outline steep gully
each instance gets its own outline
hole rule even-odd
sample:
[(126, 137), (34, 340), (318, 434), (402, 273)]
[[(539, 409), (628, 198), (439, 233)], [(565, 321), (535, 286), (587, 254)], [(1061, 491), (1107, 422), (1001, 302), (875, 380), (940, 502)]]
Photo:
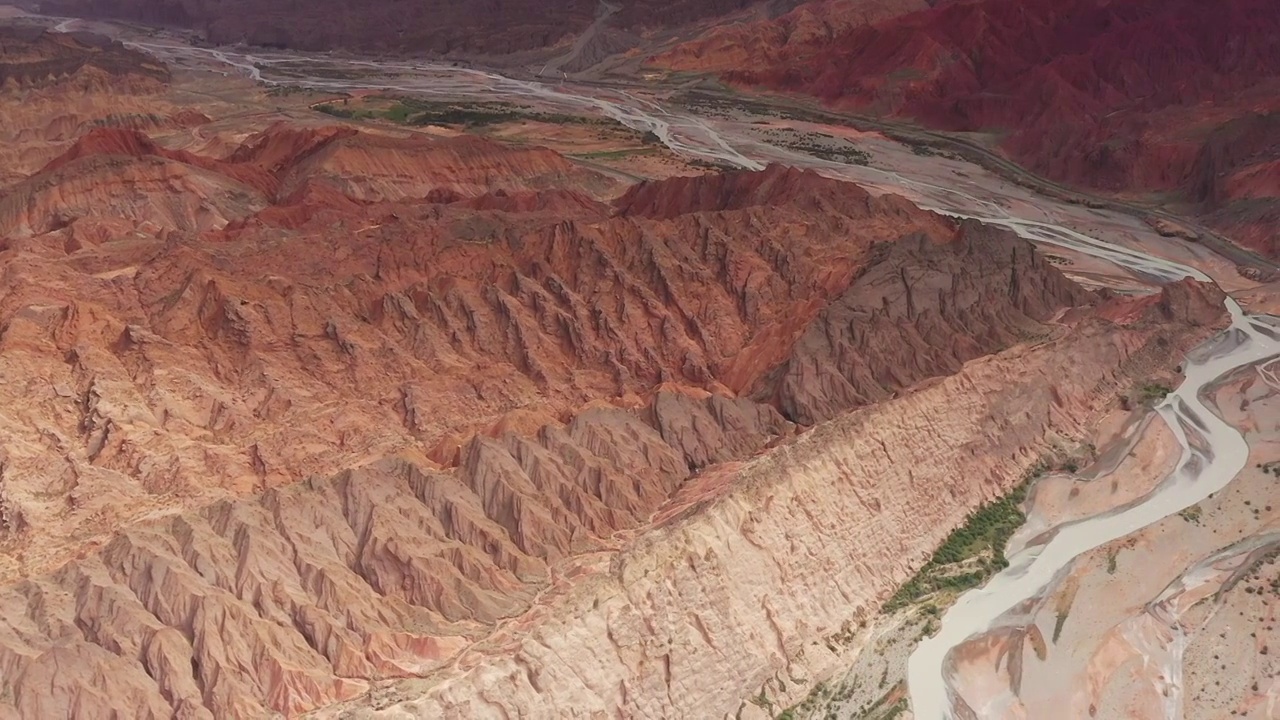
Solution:
[[(996, 628), (1011, 609), (1041, 593), (1081, 554), (1178, 512), (1226, 486), (1243, 467), (1249, 450), (1242, 435), (1217, 416), (1201, 399), (1201, 392), (1219, 378), (1237, 369), (1280, 354), (1280, 325), (1270, 318), (1247, 315), (1230, 296), (1225, 301), (1232, 320), (1229, 329), (1199, 357), (1187, 361), (1184, 382), (1157, 409), (1182, 446), (1182, 456), (1174, 472), (1152, 493), (1137, 503), (1064, 525), (1044, 544), (1024, 548), (1011, 557), (1009, 567), (980, 588), (964, 594), (944, 617), (938, 634), (922, 642), (909, 660), (908, 681), (914, 715), (923, 720), (956, 717), (954, 709), (965, 704), (961, 688), (951, 686), (947, 656), (958, 644)], [(636, 130), (653, 132), (676, 153), (750, 169), (759, 169), (776, 159), (838, 177), (854, 178), (852, 167), (761, 144), (755, 139), (727, 136), (732, 131), (624, 91), (527, 82), (480, 70), (425, 63), (387, 62), (190, 47), (179, 43), (126, 40), (126, 44), (149, 53), (173, 65), (243, 74), (259, 82), (337, 91), (376, 90), (459, 98), (537, 102), (575, 111), (597, 112)], [(884, 176), (885, 182), (923, 197), (926, 209), (1004, 227), (1031, 241), (1067, 248), (1161, 282), (1189, 276), (1206, 282), (1211, 279), (1198, 269), (1093, 238), (1056, 224), (1016, 218), (996, 204), (965, 193), (874, 168), (856, 168), (863, 178), (868, 171)], [(1174, 696), (1167, 707), (1170, 718), (1178, 714), (1178, 699)], [(76, 21), (63, 21), (58, 29), (74, 29)]]

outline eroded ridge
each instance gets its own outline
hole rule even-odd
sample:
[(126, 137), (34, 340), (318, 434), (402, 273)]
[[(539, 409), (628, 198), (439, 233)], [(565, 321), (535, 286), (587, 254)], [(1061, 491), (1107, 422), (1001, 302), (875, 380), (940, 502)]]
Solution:
[(24, 716), (79, 712), (226, 717), (299, 712), (358, 697), (376, 680), (421, 676), (507, 641), (490, 635), (576, 587), (652, 525), (678, 522), (731, 488), (758, 483), (735, 477), (733, 463), (782, 452), (798, 430), (955, 373), (986, 355), (1059, 339), (1063, 312), (1099, 303), (1011, 233), (918, 210), (905, 200), (781, 166), (638, 185), (616, 199), (612, 182), (542, 149), (510, 148), (485, 140), (375, 137), (347, 130), (276, 125), (218, 157), (166, 147), (133, 128), (96, 130), (14, 186), (0, 210), (6, 229), (3, 317), (4, 412), (0, 510), (4, 556), (3, 710)]

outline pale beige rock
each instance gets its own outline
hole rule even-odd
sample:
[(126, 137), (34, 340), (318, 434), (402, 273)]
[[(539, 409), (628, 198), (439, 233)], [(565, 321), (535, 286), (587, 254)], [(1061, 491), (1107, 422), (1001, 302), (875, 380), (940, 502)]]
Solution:
[(381, 707), (392, 697), (399, 701), (377, 711), (361, 702), (343, 707), (359, 716), (412, 717), (718, 717), (750, 711), (750, 698), (764, 681), (783, 668), (801, 669), (798, 698), (826, 671), (820, 655), (794, 666), (800, 650), (869, 614), (908, 576), (972, 507), (1007, 490), (1036, 459), (1055, 444), (1077, 440), (1115, 398), (1116, 390), (1168, 361), (1161, 348), (1183, 348), (1209, 330), (1174, 337), (1155, 324), (1119, 332), (1087, 322), (1056, 341), (974, 361), (961, 372), (901, 398), (834, 420), (742, 467), (727, 492), (700, 510), (647, 532), (612, 557), (609, 571), (585, 580), (554, 603), (499, 631), (495, 651), (476, 650), (421, 685), (409, 680), (379, 694)]

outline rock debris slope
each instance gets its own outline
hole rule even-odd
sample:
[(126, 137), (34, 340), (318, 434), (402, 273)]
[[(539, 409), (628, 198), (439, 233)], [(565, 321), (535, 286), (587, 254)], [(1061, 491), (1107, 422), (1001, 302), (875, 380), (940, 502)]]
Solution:
[[(550, 152), (469, 139), (394, 141), (336, 129), (272, 126), (221, 160), (165, 148), (136, 130), (95, 131), (7, 191), (0, 206), (0, 378), (0, 716), (259, 717), (367, 701), (371, 684), (390, 679), (414, 712), (556, 716), (602, 703), (640, 715), (704, 716), (727, 711), (803, 642), (874, 606), (974, 504), (999, 492), (1052, 439), (1075, 436), (1116, 388), (1204, 334), (1215, 318), (1172, 309), (1214, 306), (1192, 285), (1108, 321), (1088, 308), (1097, 302), (1015, 236), (923, 212), (904, 200), (783, 167), (640, 184), (610, 203), (605, 181)], [(427, 699), (413, 699), (415, 677), (444, 679)], [(1090, 358), (1070, 374), (1066, 358)]]

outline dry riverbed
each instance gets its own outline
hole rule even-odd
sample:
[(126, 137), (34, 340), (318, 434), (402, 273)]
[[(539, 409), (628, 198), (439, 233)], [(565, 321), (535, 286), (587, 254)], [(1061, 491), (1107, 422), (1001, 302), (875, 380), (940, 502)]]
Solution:
[[(1028, 613), (1024, 630), (966, 645), (956, 669), (965, 687), (986, 689), (988, 717), (1067, 718), (1166, 718), (1181, 705), (1185, 718), (1280, 718), (1280, 667), (1272, 653), (1280, 649), (1275, 616), (1280, 600), (1280, 572), (1273, 550), (1280, 546), (1280, 479), (1268, 463), (1280, 459), (1280, 393), (1264, 381), (1260, 369), (1250, 366), (1217, 385), (1211, 397), (1225, 420), (1244, 431), (1251, 452), (1247, 468), (1224, 490), (1197, 505), (1080, 557)], [(1082, 483), (1064, 503), (1061, 491), (1038, 494), (1060, 519), (1077, 516), (1071, 505), (1078, 499), (1096, 513), (1100, 495), (1126, 501), (1147, 488), (1176, 462), (1165, 428), (1152, 422), (1113, 475)]]
[[(954, 670), (968, 697), (979, 699), (980, 718), (1166, 718), (1177, 707), (1188, 720), (1280, 717), (1280, 509), (1280, 390), (1275, 386), (1280, 360), (1245, 368), (1217, 383), (1210, 396), (1224, 420), (1243, 431), (1251, 451), (1248, 466), (1227, 488), (1199, 504), (1077, 558), (1043, 597), (1015, 611), (1022, 620), (960, 647)], [(1037, 536), (1062, 523), (1134, 502), (1153, 489), (1177, 465), (1179, 445), (1164, 422), (1146, 409), (1141, 388), (1134, 389), (1130, 410), (1120, 407), (1097, 428), (1094, 447), (1077, 448), (1047, 463), (1029, 493), (1026, 523), (1009, 539), (1008, 551), (1037, 542)], [(911, 717), (905, 690), (905, 661), (921, 638), (936, 630), (936, 619), (961, 590), (945, 587), (914, 597), (867, 621), (831, 646), (845, 670), (820, 683), (812, 694), (799, 698), (781, 674), (740, 716), (744, 718), (904, 720)], [(980, 556), (956, 565), (962, 569), (991, 560)]]

